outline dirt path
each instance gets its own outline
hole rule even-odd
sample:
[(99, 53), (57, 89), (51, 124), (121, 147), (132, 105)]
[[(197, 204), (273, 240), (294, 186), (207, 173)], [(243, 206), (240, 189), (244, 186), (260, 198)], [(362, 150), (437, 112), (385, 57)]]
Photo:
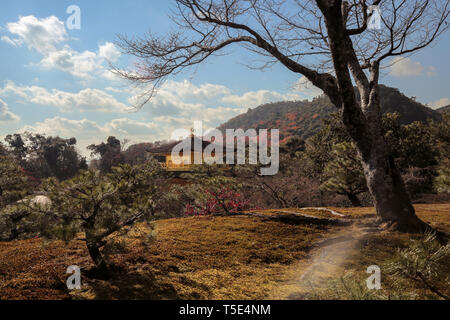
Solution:
[(293, 300), (304, 299), (316, 290), (326, 286), (329, 279), (339, 277), (345, 273), (343, 266), (348, 257), (357, 252), (359, 240), (368, 232), (357, 226), (352, 225), (338, 236), (328, 238), (317, 243), (317, 248), (311, 252), (311, 258), (300, 262), (293, 266), (287, 274), (288, 280), (281, 283), (274, 292), (270, 295), (269, 299), (282, 299)]

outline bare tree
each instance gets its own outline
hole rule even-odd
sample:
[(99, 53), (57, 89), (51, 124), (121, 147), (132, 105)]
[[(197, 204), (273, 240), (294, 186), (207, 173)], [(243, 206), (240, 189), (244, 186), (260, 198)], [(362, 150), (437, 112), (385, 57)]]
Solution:
[[(140, 107), (145, 104), (167, 77), (175, 75), (185, 69), (202, 63), (211, 56), (222, 53), (233, 44), (239, 44), (263, 57), (263, 63), (252, 67), (266, 68), (278, 62), (293, 72), (304, 76), (317, 87), (323, 90), (340, 112), (343, 123), (354, 141), (361, 157), (367, 183), (381, 221), (398, 230), (421, 231), (427, 227), (416, 215), (400, 175), (389, 152), (382, 133), (380, 104), (378, 83), (381, 63), (391, 63), (394, 57), (404, 57), (429, 45), (448, 29), (449, 0), (376, 0), (372, 1), (360, 0), (345, 1), (339, 0), (175, 0), (176, 10), (172, 17), (178, 29), (161, 37), (149, 33), (142, 37), (132, 37), (120, 36), (119, 44), (125, 53), (138, 57), (135, 69), (126, 71), (116, 68), (115, 72), (137, 84), (150, 85), (150, 90), (141, 96)], [(377, 5), (381, 13), (381, 27), (378, 31), (368, 27), (375, 17), (373, 7)], [(359, 93), (354, 92), (355, 84)]]

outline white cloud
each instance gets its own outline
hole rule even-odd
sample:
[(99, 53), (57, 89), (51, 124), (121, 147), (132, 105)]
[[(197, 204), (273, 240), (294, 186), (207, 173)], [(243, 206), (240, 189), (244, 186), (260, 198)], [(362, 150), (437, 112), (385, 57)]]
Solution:
[(0, 122), (18, 121), (20, 119), (18, 116), (11, 112), (9, 110), (7, 103), (0, 99)]
[(107, 60), (114, 62), (120, 57), (120, 54), (115, 53), (114, 50), (117, 50), (114, 45), (110, 43), (106, 48), (101, 46), (100, 45), (98, 53), (88, 50), (81, 52), (73, 50), (69, 45), (65, 45), (62, 49), (48, 53), (41, 61), (41, 66), (48, 69), (55, 69), (69, 73), (76, 77), (86, 79), (92, 78), (95, 76), (102, 77), (111, 80), (117, 80), (117, 76), (108, 70), (106, 66)]
[(68, 43), (69, 39), (65, 27), (64, 22), (53, 16), (47, 18), (39, 19), (31, 15), (32, 16), (20, 17), (18, 21), (7, 24), (7, 30), (17, 38), (2, 36), (1, 40), (13, 46), (20, 46), (25, 43), (28, 48), (38, 51), (43, 57), (40, 63), (41, 66), (47, 69), (54, 69), (69, 73), (75, 77), (87, 79), (97, 76), (109, 79), (115, 79), (114, 75), (105, 68), (107, 60), (115, 62), (120, 58), (121, 53), (113, 43), (109, 42), (99, 45), (97, 52), (87, 50), (82, 52), (75, 51)]
[(424, 67), (420, 62), (411, 60), (412, 59), (401, 57), (396, 57), (391, 60), (392, 65), (390, 68), (390, 75), (399, 77), (422, 76), (420, 75), (432, 76), (436, 75), (436, 68), (432, 66)]
[(67, 72), (77, 77), (84, 78), (88, 78), (101, 67), (101, 61), (99, 61), (97, 54), (93, 52), (89, 51), (85, 51), (81, 53), (73, 50), (68, 46), (66, 45), (62, 50), (51, 52), (41, 61), (41, 65), (45, 68), (50, 69), (57, 69), (62, 71)]
[(121, 118), (119, 119), (115, 119), (109, 122), (105, 125), (103, 129), (107, 132), (112, 135), (116, 135), (126, 137), (131, 137), (143, 139), (149, 141), (150, 136), (155, 136), (156, 133), (162, 131), (160, 126), (155, 123), (146, 122), (142, 122), (126, 118)]
[(246, 92), (242, 95), (227, 95), (220, 100), (225, 103), (229, 103), (244, 108), (254, 108), (262, 104), (280, 101), (291, 101), (296, 100), (311, 99), (323, 93), (320, 89), (316, 87), (304, 77), (301, 78), (295, 82), (291, 91), (283, 94), (275, 91), (263, 90)]
[(450, 99), (448, 98), (442, 98), (438, 100), (433, 102), (428, 103), (428, 106), (433, 109), (437, 109), (445, 106), (450, 105)]
[[(219, 125), (221, 121), (225, 121), (245, 111), (245, 108), (239, 107), (217, 105), (218, 98), (227, 96), (220, 95), (229, 92), (228, 88), (211, 84), (206, 84), (198, 86), (186, 81), (182, 82), (171, 81), (162, 87), (156, 96), (151, 99), (142, 112), (153, 117), (169, 116), (185, 119), (190, 122), (201, 120), (213, 125)], [(57, 107), (64, 112), (84, 112), (89, 111), (122, 113), (130, 111), (130, 107), (114, 98), (115, 93), (126, 93), (126, 89), (107, 88), (103, 90), (87, 88), (75, 93), (54, 89), (50, 90), (37, 86), (20, 86), (11, 81), (7, 81), (4, 87), (0, 89), (0, 94), (16, 96), (23, 103), (32, 103), (40, 105)], [(134, 105), (137, 97), (132, 95), (129, 100), (129, 105)], [(137, 94), (137, 90), (129, 90), (131, 94)]]
[(67, 33), (63, 22), (56, 17), (52, 16), (43, 19), (39, 19), (31, 15), (30, 16), (20, 17), (18, 21), (7, 24), (7, 30), (12, 34), (19, 38), (12, 39), (12, 43), (25, 43), (30, 48), (32, 48), (43, 54), (56, 50), (56, 45), (67, 40)]
[(2, 35), (1, 40), (15, 47), (18, 47), (22, 45), (23, 44), (23, 40), (18, 38), (13, 39), (7, 36), (3, 36)]
[(305, 99), (309, 99), (309, 100), (322, 94), (323, 94), (323, 91), (315, 86), (304, 76), (300, 78), (294, 83), (293, 88), (293, 92), (297, 93), (303, 97)]
[(62, 49), (48, 53), (41, 61), (41, 66), (48, 69), (55, 69), (69, 73), (76, 77), (86, 79), (92, 78), (95, 76), (106, 78), (112, 80), (117, 79), (117, 77), (105, 67), (107, 60), (114, 62), (120, 57), (120, 53), (118, 54), (114, 52), (115, 48), (114, 44), (111, 44), (106, 47), (99, 46), (99, 53), (87, 50), (82, 52), (74, 51), (69, 45), (65, 45)]
[(206, 100), (215, 98), (222, 95), (228, 95), (232, 92), (226, 86), (213, 84), (209, 83), (205, 83), (199, 86), (197, 86), (187, 80), (180, 82), (170, 80), (165, 83), (161, 89), (163, 90), (177, 95), (181, 98), (194, 98), (198, 100)]
[(110, 42), (106, 42), (104, 45), (100, 45), (99, 48), (99, 57), (103, 58), (112, 62), (116, 62), (120, 57), (121, 53), (114, 44)]
[(105, 90), (108, 91), (116, 93), (122, 93), (130, 91), (127, 87), (127, 89), (125, 88), (110, 87), (106, 87)]
[(226, 96), (221, 99), (222, 102), (227, 103), (246, 108), (251, 108), (255, 107), (264, 103), (272, 102), (282, 100), (283, 96), (280, 93), (266, 90), (255, 91), (247, 92), (242, 95), (232, 95)]
[(11, 94), (23, 99), (25, 103), (29, 102), (41, 105), (53, 106), (58, 108), (64, 112), (84, 112), (88, 111), (105, 112), (111, 112), (122, 113), (126, 111), (127, 107), (126, 105), (118, 101), (111, 95), (101, 90), (91, 88), (87, 88), (75, 93), (67, 92), (55, 89), (49, 91), (44, 88), (36, 86), (17, 86), (13, 81), (8, 81), (3, 89), (0, 89), (0, 94), (6, 95)]
[[(225, 86), (206, 83), (198, 86), (186, 80), (181, 82), (169, 81), (164, 84), (144, 107), (143, 111), (147, 113), (152, 117), (163, 117), (182, 118), (191, 122), (191, 127), (194, 121), (203, 121), (209, 124), (219, 125), (221, 120), (227, 120), (245, 111), (244, 108), (233, 106), (221, 106), (217, 103), (224, 97), (231, 94), (229, 89)], [(133, 95), (129, 100), (129, 104), (133, 106), (137, 105), (142, 98), (142, 90), (135, 89), (131, 91)]]
[(275, 91), (263, 90), (258, 91), (253, 91), (247, 92), (241, 95), (229, 95), (222, 98), (221, 102), (230, 104), (238, 106), (244, 108), (254, 108), (260, 105), (273, 102), (282, 101), (293, 101), (305, 99), (311, 99), (316, 95), (309, 93), (297, 91), (291, 91), (287, 93), (283, 94)]
[(58, 135), (64, 137), (81, 137), (97, 136), (101, 132), (101, 128), (96, 122), (89, 120), (85, 119), (79, 120), (71, 120), (66, 118), (58, 117), (54, 117), (56, 118), (46, 119), (42, 122), (38, 122), (33, 125), (28, 125), (24, 127), (22, 131), (27, 131), (49, 135)]

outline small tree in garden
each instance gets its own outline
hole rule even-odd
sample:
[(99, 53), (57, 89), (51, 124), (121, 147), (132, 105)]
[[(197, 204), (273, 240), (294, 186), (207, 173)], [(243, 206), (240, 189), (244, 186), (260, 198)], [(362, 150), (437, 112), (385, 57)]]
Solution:
[(305, 164), (305, 173), (312, 179), (318, 180), (321, 184), (325, 181), (324, 172), (327, 163), (333, 159), (332, 152), (333, 146), (338, 143), (351, 141), (350, 137), (346, 131), (344, 126), (340, 120), (338, 113), (334, 113), (322, 120), (322, 127), (316, 134), (308, 139), (306, 148), (302, 160)]
[[(358, 201), (355, 196), (360, 193), (367, 191), (363, 168), (360, 163), (360, 158), (357, 154), (357, 149), (339, 119), (337, 114), (332, 114), (324, 120), (321, 130), (307, 141), (307, 147), (304, 153), (305, 173), (311, 178), (320, 181), (323, 190), (329, 191), (348, 196), (353, 205), (358, 205)], [(400, 124), (400, 115), (396, 113), (385, 113), (382, 118), (382, 125), (384, 136), (390, 150), (391, 155), (405, 183), (410, 196), (414, 196), (431, 190), (431, 186), (434, 178), (438, 155), (433, 137), (432, 131), (428, 125), (420, 122), (416, 122), (406, 125)]]
[(229, 214), (239, 212), (248, 209), (249, 201), (245, 199), (241, 192), (242, 185), (236, 183), (234, 179), (222, 176), (217, 176), (200, 179), (195, 185), (186, 186), (185, 194), (186, 193), (190, 199), (185, 207), (185, 214), (190, 215)]
[[(301, 153), (296, 149), (294, 153), (286, 150), (288, 152), (281, 152), (279, 160), (279, 170), (278, 174), (271, 176), (260, 176), (260, 166), (250, 165), (242, 165), (234, 166), (233, 169), (238, 180), (244, 184), (243, 192), (246, 198), (250, 200), (253, 205), (265, 208), (277, 208), (300, 207), (316, 205), (319, 195), (319, 185), (315, 179), (311, 179), (304, 173), (304, 167), (297, 166)], [(281, 146), (280, 151), (286, 147)]]
[(347, 196), (353, 206), (361, 206), (361, 203), (357, 196), (359, 194), (367, 191), (366, 182), (360, 160), (355, 147), (349, 142), (334, 144), (331, 154), (332, 160), (325, 166), (324, 173), (326, 180), (321, 186), (324, 190)]
[(73, 179), (59, 184), (55, 179), (49, 179), (46, 183), (45, 189), (52, 202), (51, 213), (52, 217), (47, 219), (51, 225), (45, 226), (44, 236), (53, 237), (69, 241), (74, 238), (78, 230), (84, 231), (87, 248), (97, 270), (107, 275), (108, 269), (107, 263), (100, 250), (107, 244), (107, 237), (127, 226), (131, 226), (139, 220), (153, 215), (157, 203), (161, 196), (161, 168), (153, 162), (137, 166), (125, 165), (113, 168), (110, 174), (105, 175), (92, 171), (85, 171)]

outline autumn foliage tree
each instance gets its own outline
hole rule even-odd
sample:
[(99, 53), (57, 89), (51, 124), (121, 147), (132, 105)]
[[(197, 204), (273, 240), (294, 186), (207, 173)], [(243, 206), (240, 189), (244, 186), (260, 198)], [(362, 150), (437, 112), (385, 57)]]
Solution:
[(217, 175), (210, 177), (205, 177), (197, 178), (194, 183), (185, 186), (178, 190), (185, 195), (184, 196), (186, 204), (185, 205), (185, 215), (200, 215), (223, 214), (228, 214), (237, 213), (249, 208), (249, 201), (244, 196), (242, 192), (243, 185), (239, 183), (235, 179), (221, 175)]

